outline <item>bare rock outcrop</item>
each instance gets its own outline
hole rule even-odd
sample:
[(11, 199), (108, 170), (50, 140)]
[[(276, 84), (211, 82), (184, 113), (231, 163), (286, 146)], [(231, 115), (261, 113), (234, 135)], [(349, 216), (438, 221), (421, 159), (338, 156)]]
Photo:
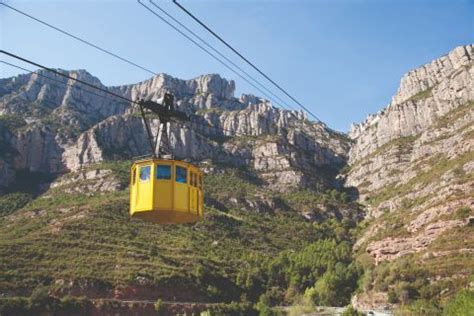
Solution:
[(427, 226), (424, 231), (413, 237), (389, 238), (372, 242), (367, 246), (366, 251), (368, 253), (375, 259), (376, 264), (385, 261), (390, 261), (408, 254), (425, 250), (434, 240), (447, 230), (466, 225), (466, 221), (458, 220), (453, 220), (449, 221), (441, 221), (433, 223)]
[(111, 170), (107, 169), (90, 169), (88, 170), (82, 170), (77, 172), (69, 173), (55, 180), (50, 187), (52, 189), (59, 189), (63, 192), (68, 193), (85, 193), (87, 194), (101, 192), (111, 192), (121, 189), (125, 186), (119, 182)]
[(350, 152), (350, 162), (355, 163), (390, 141), (403, 137), (414, 136), (424, 131), (449, 112), (465, 104), (474, 99), (474, 70), (472, 66), (474, 57), (474, 44), (457, 48), (448, 55), (434, 61), (430, 64), (410, 72), (403, 77), (398, 92), (391, 102), (385, 109), (374, 115), (370, 115), (363, 123), (353, 125), (349, 134), (349, 136), (356, 141)]
[[(172, 125), (169, 134), (169, 141), (173, 154), (178, 158), (190, 159), (196, 162), (209, 159), (217, 163), (250, 167), (260, 174), (265, 183), (278, 190), (314, 183), (316, 181), (329, 182), (311, 171), (316, 167), (339, 165), (346, 161), (349, 144), (347, 137), (329, 129), (323, 124), (310, 122), (302, 112), (277, 109), (264, 99), (249, 95), (242, 95), (240, 99), (234, 98), (235, 84), (217, 75), (205, 75), (189, 80), (182, 80), (163, 74), (158, 75), (137, 84), (107, 88), (95, 77), (83, 70), (66, 72), (70, 76), (77, 78), (132, 100), (143, 99), (161, 100), (165, 92), (174, 93), (177, 107), (198, 119), (183, 127)], [(108, 160), (127, 159), (148, 154), (150, 151), (143, 124), (133, 107), (124, 101), (62, 77), (40, 72), (3, 80), (2, 94), (0, 98), (0, 115), (20, 116), (25, 119), (25, 126), (10, 133), (9, 145), (19, 153), (13, 162), (1, 161), (0, 166), (6, 176), (9, 170), (25, 169), (58, 174), (70, 171), (77, 171), (90, 165)], [(151, 123), (152, 132), (156, 133), (159, 122), (153, 119)]]
[[(403, 257), (411, 255), (410, 260), (429, 265), (439, 256), (469, 256), (474, 249), (470, 235), (469, 217), (474, 210), (474, 179), (473, 175), (474, 145), (474, 45), (467, 45), (455, 49), (447, 55), (408, 73), (402, 78), (399, 89), (389, 105), (377, 114), (369, 116), (365, 122), (353, 126), (349, 135), (353, 141), (349, 154), (350, 169), (345, 176), (347, 185), (358, 188), (360, 202), (366, 205), (370, 223), (355, 244), (355, 250), (371, 257), (376, 265), (387, 261), (389, 267)], [(375, 302), (370, 298), (377, 293), (372, 292), (357, 294), (357, 306), (387, 305), (387, 297)], [(443, 277), (456, 277), (456, 271), (444, 271)], [(450, 240), (446, 246), (439, 240)], [(433, 275), (435, 279), (441, 276)]]
[[(450, 262), (457, 258), (471, 260), (474, 248), (469, 218), (474, 213), (474, 179), (473, 175), (474, 145), (474, 44), (456, 48), (448, 54), (408, 73), (401, 80), (400, 87), (388, 106), (376, 114), (369, 116), (363, 123), (354, 125), (349, 134), (353, 142), (349, 154), (349, 169), (345, 176), (347, 186), (357, 188), (359, 201), (366, 206), (369, 225), (359, 237), (354, 247), (361, 260), (370, 260), (376, 265), (384, 263), (378, 271), (395, 269), (406, 260), (427, 271), (433, 280), (458, 278), (460, 273), (465, 275), (470, 270), (458, 271), (445, 267), (438, 269), (431, 268), (440, 265), (438, 258), (444, 256)], [(381, 309), (391, 306), (387, 292), (396, 288), (396, 279), (385, 284), (383, 291), (370, 285), (366, 286), (364, 291), (353, 298), (353, 304), (359, 308)], [(377, 273), (374, 278), (381, 277)]]

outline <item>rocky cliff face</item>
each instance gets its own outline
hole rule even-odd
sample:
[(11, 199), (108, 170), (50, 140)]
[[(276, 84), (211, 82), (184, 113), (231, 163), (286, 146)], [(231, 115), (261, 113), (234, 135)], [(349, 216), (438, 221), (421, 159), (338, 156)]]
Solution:
[[(350, 135), (354, 142), (349, 155), (350, 170), (347, 174), (347, 185), (358, 188), (361, 202), (366, 203), (371, 223), (356, 245), (359, 252), (370, 256), (376, 264), (391, 262), (411, 254), (413, 259), (422, 258), (421, 266), (429, 267), (442, 256), (450, 259), (438, 264), (438, 271), (433, 271), (433, 278), (448, 277), (466, 278), (473, 271), (466, 267), (453, 271), (447, 262), (459, 257), (464, 258), (473, 248), (472, 227), (468, 223), (474, 207), (474, 167), (474, 45), (457, 47), (447, 55), (408, 73), (402, 78), (400, 87), (388, 107), (359, 124), (353, 126)], [(451, 240), (443, 245), (441, 240)]]
[[(267, 101), (251, 95), (242, 95), (240, 99), (234, 97), (235, 84), (217, 75), (208, 75), (189, 80), (181, 80), (162, 74), (137, 84), (108, 88), (102, 85), (99, 80), (83, 70), (64, 73), (128, 98), (160, 100), (166, 91), (175, 94), (177, 107), (186, 113), (198, 115), (198, 121), (184, 127), (172, 126), (169, 139), (173, 152), (177, 157), (190, 159), (197, 162), (207, 160), (239, 167), (245, 166), (253, 169), (273, 188), (282, 190), (299, 185), (311, 185), (317, 183), (332, 185), (329, 180), (313, 172), (317, 167), (340, 165), (345, 161), (349, 143), (347, 137), (331, 130), (322, 124), (309, 122), (302, 113), (276, 109)], [(7, 128), (9, 135), (2, 138), (2, 143), (18, 153), (13, 159), (0, 161), (3, 187), (14, 180), (14, 171), (24, 169), (56, 174), (78, 170), (92, 164), (112, 159), (126, 159), (147, 154), (149, 149), (142, 122), (133, 108), (126, 102), (73, 81), (42, 71), (35, 73), (2, 80), (0, 95), (0, 124), (6, 125), (7, 118), (22, 122), (18, 125)], [(156, 132), (159, 121), (153, 120), (152, 129)]]

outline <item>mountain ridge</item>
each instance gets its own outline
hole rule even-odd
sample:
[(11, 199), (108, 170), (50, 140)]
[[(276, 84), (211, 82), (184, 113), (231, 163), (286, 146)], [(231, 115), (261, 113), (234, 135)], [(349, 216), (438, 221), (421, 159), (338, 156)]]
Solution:
[[(170, 143), (177, 157), (188, 157), (206, 172), (206, 220), (193, 226), (184, 226), (174, 230), (128, 220), (126, 206), (129, 161), (135, 156), (146, 154), (148, 149), (142, 122), (128, 104), (85, 92), (84, 88), (67, 87), (63, 84), (78, 85), (58, 77), (63, 87), (38, 76), (26, 75), (0, 80), (0, 192), (3, 187), (7, 212), (0, 219), (0, 233), (7, 242), (0, 246), (2, 253), (40, 258), (40, 278), (21, 260), (0, 262), (10, 272), (0, 275), (0, 290), (11, 295), (29, 295), (31, 286), (45, 283), (51, 293), (58, 296), (82, 293), (105, 297), (136, 298), (146, 292), (169, 299), (164, 291), (174, 277), (191, 290), (179, 299), (238, 300), (239, 294), (250, 298), (253, 303), (263, 300), (266, 304), (295, 303), (301, 295), (318, 304), (346, 304), (352, 294), (352, 304), (363, 310), (382, 307), (399, 308), (419, 300), (443, 305), (461, 289), (469, 288), (474, 267), (472, 230), (473, 198), (474, 45), (466, 45), (406, 74), (390, 104), (344, 134), (330, 129), (323, 123), (310, 121), (302, 112), (277, 109), (264, 99), (244, 94), (235, 98), (235, 84), (217, 75), (204, 75), (186, 81), (162, 74), (136, 84), (104, 88), (128, 98), (161, 99), (166, 91), (175, 94), (178, 108), (199, 118), (199, 123), (186, 128), (170, 128)], [(40, 170), (54, 176), (38, 182), (41, 195), (19, 198), (10, 192), (33, 180)], [(74, 266), (60, 255), (74, 262), (74, 254), (63, 245), (72, 246), (84, 262), (89, 259), (96, 269), (89, 269), (87, 265)], [(339, 301), (336, 292), (326, 293), (335, 286), (328, 280), (334, 280), (345, 286)], [(333, 250), (344, 253), (326, 266), (321, 264)], [(42, 241), (57, 237), (58, 255)], [(148, 249), (147, 238), (151, 238), (163, 253)], [(189, 263), (179, 261), (190, 256), (197, 268), (189, 272)], [(104, 244), (121, 255), (114, 257), (102, 249)], [(243, 260), (229, 250), (233, 247), (246, 254)], [(101, 276), (102, 265), (113, 271), (112, 275)], [(178, 238), (173, 248), (165, 244), (169, 239)], [(354, 293), (362, 267), (359, 293)], [(241, 273), (235, 269), (242, 264), (249, 268)], [(152, 120), (152, 128), (155, 132), (159, 122)], [(179, 297), (179, 286), (171, 291)], [(207, 259), (215, 270), (208, 270)], [(192, 237), (196, 233), (201, 244)]]
[[(405, 303), (424, 295), (424, 285), (408, 286), (403, 278), (394, 279), (397, 269), (406, 264), (417, 265), (418, 272), (430, 279), (433, 287), (444, 287), (444, 296), (438, 293), (437, 300), (443, 300), (447, 294), (469, 285), (474, 265), (472, 227), (469, 217), (473, 216), (474, 201), (473, 183), (474, 139), (473, 135), (474, 109), (474, 45), (456, 48), (448, 54), (416, 70), (408, 72), (402, 79), (400, 87), (389, 106), (359, 125), (354, 126), (350, 134), (354, 142), (349, 155), (350, 170), (346, 173), (346, 184), (358, 188), (360, 200), (365, 204), (370, 223), (355, 245), (359, 260), (366, 264), (367, 277), (363, 293), (357, 295), (354, 304), (360, 307), (387, 304)], [(439, 240), (445, 240), (444, 246)]]

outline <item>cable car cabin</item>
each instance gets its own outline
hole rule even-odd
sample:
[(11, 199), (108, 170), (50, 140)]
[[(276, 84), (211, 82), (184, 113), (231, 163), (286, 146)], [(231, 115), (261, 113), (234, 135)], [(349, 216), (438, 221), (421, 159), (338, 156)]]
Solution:
[(163, 224), (184, 223), (195, 222), (203, 218), (203, 174), (196, 166), (182, 161), (157, 159), (145, 159), (134, 162), (131, 168), (130, 199), (130, 213), (132, 217), (144, 219), (144, 220)]

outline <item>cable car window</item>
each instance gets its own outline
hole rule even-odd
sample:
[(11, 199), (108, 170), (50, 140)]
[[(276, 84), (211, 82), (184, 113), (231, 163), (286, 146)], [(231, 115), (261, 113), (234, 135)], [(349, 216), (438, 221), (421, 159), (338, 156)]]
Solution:
[(131, 183), (134, 185), (136, 182), (136, 168), (134, 168), (132, 174), (131, 179)]
[(198, 183), (199, 189), (202, 189), (202, 177), (200, 174), (198, 177)]
[(140, 181), (148, 181), (150, 178), (151, 166), (145, 166), (140, 168)]
[(191, 184), (192, 186), (196, 186), (195, 179), (195, 175), (192, 171), (191, 174)]
[(187, 183), (187, 169), (183, 167), (177, 166), (176, 167), (176, 182), (181, 183)]
[(171, 166), (167, 165), (158, 165), (157, 167), (156, 174), (156, 178), (159, 180), (170, 180), (171, 178)]

